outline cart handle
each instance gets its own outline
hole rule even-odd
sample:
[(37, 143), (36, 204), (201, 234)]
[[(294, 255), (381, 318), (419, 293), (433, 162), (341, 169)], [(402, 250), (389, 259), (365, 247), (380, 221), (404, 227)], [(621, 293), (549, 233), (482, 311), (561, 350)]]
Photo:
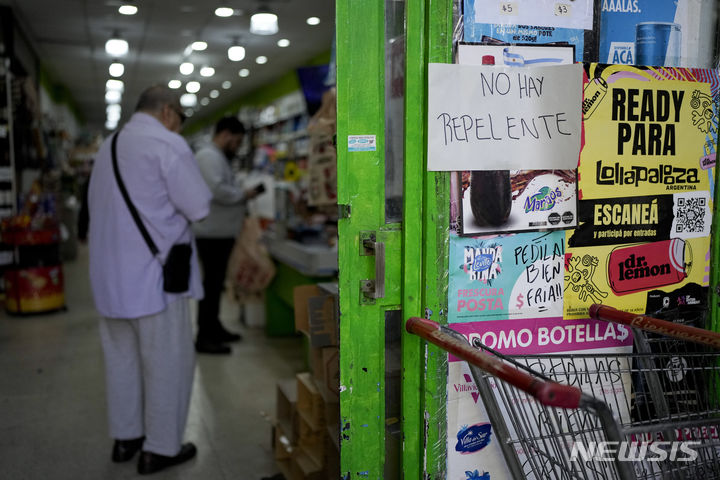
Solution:
[(443, 331), (441, 326), (437, 322), (417, 317), (410, 317), (406, 323), (406, 331), (417, 335), (490, 374), (504, 381), (529, 394), (545, 406), (575, 409), (579, 407), (582, 395), (582, 391), (578, 388), (540, 379), (511, 366), (491, 355), (474, 348), (468, 343), (454, 337)]
[(589, 314), (591, 318), (627, 325), (633, 327), (639, 328), (643, 330), (710, 346), (716, 348), (720, 348), (720, 333), (713, 332), (708, 330), (658, 319), (642, 315), (633, 314), (628, 312), (622, 311), (610, 306), (598, 304), (594, 304), (589, 307)]

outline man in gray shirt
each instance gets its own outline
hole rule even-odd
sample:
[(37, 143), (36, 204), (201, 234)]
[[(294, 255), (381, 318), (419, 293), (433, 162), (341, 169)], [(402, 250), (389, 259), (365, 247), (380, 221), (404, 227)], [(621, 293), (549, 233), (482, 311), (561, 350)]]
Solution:
[(237, 236), (241, 230), (245, 215), (245, 207), (247, 200), (254, 198), (259, 192), (255, 189), (247, 191), (235, 183), (230, 163), (243, 140), (245, 129), (242, 123), (235, 117), (224, 117), (217, 122), (212, 141), (198, 150), (196, 156), (200, 170), (212, 194), (210, 213), (204, 220), (193, 225), (199, 255), (203, 268), (203, 284), (205, 295), (198, 306), (197, 332), (195, 346), (197, 352), (213, 354), (229, 354), (231, 350), (227, 343), (240, 340), (240, 335), (226, 330), (219, 320), (220, 300), (225, 282), (227, 264)]

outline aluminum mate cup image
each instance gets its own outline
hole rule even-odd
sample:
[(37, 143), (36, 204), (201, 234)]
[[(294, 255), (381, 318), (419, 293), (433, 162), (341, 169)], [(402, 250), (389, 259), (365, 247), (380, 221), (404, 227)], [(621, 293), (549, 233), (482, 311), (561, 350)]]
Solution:
[(625, 247), (618, 247), (611, 252), (608, 264), (608, 277), (610, 286), (616, 295), (623, 295), (678, 283), (687, 278), (689, 269), (692, 262), (692, 254), (688, 244), (684, 240), (675, 238), (656, 242)]
[(678, 23), (660, 22), (643, 22), (636, 25), (636, 37), (635, 44), (636, 64), (641, 65), (666, 66), (680, 66), (681, 48), (681, 27)]

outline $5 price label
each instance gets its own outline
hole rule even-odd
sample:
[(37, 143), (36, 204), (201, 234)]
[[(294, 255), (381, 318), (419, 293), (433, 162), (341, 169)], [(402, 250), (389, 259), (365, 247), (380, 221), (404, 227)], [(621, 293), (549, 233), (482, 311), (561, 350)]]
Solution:
[(518, 15), (519, 11), (517, 3), (513, 2), (499, 2), (499, 11), (501, 15), (507, 15), (514, 16)]

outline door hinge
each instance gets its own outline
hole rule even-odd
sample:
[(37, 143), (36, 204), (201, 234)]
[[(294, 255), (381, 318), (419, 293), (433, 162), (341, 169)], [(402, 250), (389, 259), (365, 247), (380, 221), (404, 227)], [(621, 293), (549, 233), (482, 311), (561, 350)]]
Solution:
[(351, 217), (351, 206), (346, 204), (338, 204), (338, 218), (341, 219), (347, 219)]

